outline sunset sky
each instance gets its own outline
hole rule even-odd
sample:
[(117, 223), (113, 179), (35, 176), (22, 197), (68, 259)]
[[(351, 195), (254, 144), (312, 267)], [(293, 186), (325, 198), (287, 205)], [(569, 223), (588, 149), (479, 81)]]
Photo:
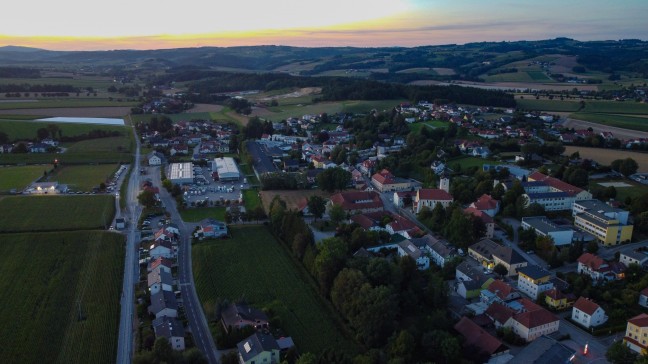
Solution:
[(0, 45), (18, 45), (60, 50), (157, 49), (161, 48), (274, 44), (302, 46), (409, 46), (488, 41), (534, 40), (563, 36), (581, 40), (637, 38), (645, 40), (648, 33), (648, 0), (546, 0), (542, 1), (512, 0), (242, 0), (235, 1), (167, 0), (114, 0), (106, 2), (92, 2), (77, 0), (33, 0), (14, 2), (4, 6), (0, 16)]

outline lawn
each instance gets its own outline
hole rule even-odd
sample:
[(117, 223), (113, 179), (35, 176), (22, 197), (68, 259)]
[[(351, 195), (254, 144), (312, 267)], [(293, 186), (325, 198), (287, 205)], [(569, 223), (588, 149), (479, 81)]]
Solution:
[(580, 106), (579, 101), (571, 101), (573, 100), (565, 101), (557, 100), (539, 99), (535, 99), (530, 97), (534, 96), (528, 96), (530, 98), (520, 99), (515, 100), (519, 109), (526, 110), (552, 111), (563, 112), (574, 112), (579, 110)]
[(0, 199), (0, 232), (55, 231), (70, 230), (103, 229), (110, 225), (115, 213), (114, 195), (83, 195), (81, 196), (8, 196)]
[(600, 183), (613, 182), (620, 182), (625, 183), (631, 185), (631, 187), (615, 187), (617, 194), (615, 199), (620, 202), (624, 202), (627, 197), (635, 198), (643, 195), (648, 193), (648, 185), (644, 185), (636, 182), (629, 179), (607, 179), (601, 180), (597, 179), (595, 180), (590, 180), (589, 185), (590, 192), (593, 189), (604, 189), (605, 187), (601, 186)]
[(50, 181), (56, 181), (62, 184), (67, 184), (69, 188), (75, 191), (91, 191), (94, 187), (98, 187), (101, 183), (106, 181), (118, 169), (119, 165), (117, 164), (102, 164), (98, 165), (65, 165), (53, 171), (49, 178)]
[(627, 129), (648, 132), (648, 118), (644, 117), (639, 117), (624, 115), (620, 115), (597, 113), (578, 112), (570, 115), (571, 118), (581, 120)]
[(319, 296), (312, 280), (301, 266), (297, 266), (287, 251), (269, 232), (265, 226), (231, 228), (233, 238), (200, 243), (192, 248), (193, 269), (197, 291), (203, 305), (208, 307), (221, 299), (235, 300), (244, 299), (254, 307), (271, 310), (285, 332), (293, 338), (299, 351), (317, 353), (327, 349), (355, 354), (359, 350), (352, 339), (346, 337), (340, 319), (328, 303)]
[(201, 208), (190, 208), (184, 209), (179, 211), (183, 221), (188, 222), (198, 222), (206, 218), (213, 218), (221, 221), (225, 221), (225, 217), (226, 207), (203, 207)]
[(447, 161), (448, 168), (454, 169), (453, 166), (457, 164), (461, 165), (461, 170), (464, 171), (469, 168), (477, 166), (481, 169), (484, 163), (485, 164), (498, 165), (503, 163), (498, 161), (476, 157), (466, 156), (462, 156)]
[(424, 122), (420, 122), (409, 124), (410, 131), (418, 133), (425, 126), (433, 128), (448, 128), (449, 124), (450, 123), (438, 120), (433, 120), (435, 121)]
[[(124, 253), (124, 239), (122, 235), (105, 232), (59, 232), (51, 233), (3, 234), (0, 243), (0, 291), (4, 293), (0, 310), (0, 319), (3, 323), (0, 327), (0, 363), (40, 363), (44, 362), (75, 363), (113, 363), (116, 356), (120, 308), (119, 301), (123, 275)], [(79, 321), (79, 307), (82, 319)]]
[(259, 190), (255, 189), (248, 189), (243, 191), (243, 200), (247, 211), (251, 211), (256, 208), (256, 207), (261, 205), (261, 200), (259, 192)]
[(530, 76), (533, 81), (546, 82), (553, 82), (553, 80), (546, 75), (545, 72), (541, 71), (527, 71), (526, 73)]
[(38, 165), (36, 166), (23, 166), (1, 167), (0, 170), (0, 192), (10, 191), (10, 190), (15, 189), (19, 191), (27, 187), (31, 183), (43, 176), (43, 172), (52, 168), (52, 165)]
[(40, 122), (28, 120), (10, 119), (0, 118), (0, 132), (6, 133), (10, 140), (18, 140), (33, 139), (37, 138), (37, 130), (41, 128), (46, 128), (49, 124), (54, 124), (58, 126), (63, 136), (71, 137), (86, 134), (93, 130), (118, 131), (125, 135), (131, 131), (122, 126), (114, 126), (90, 124), (70, 123), (62, 123)]

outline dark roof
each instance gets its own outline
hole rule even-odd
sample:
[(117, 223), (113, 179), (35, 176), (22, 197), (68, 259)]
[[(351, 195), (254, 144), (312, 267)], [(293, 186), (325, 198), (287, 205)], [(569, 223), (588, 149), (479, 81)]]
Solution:
[(553, 364), (570, 362), (569, 360), (576, 352), (572, 349), (549, 337), (545, 336), (541, 336), (532, 342), (515, 356), (515, 362), (523, 363), (544, 364)]
[(483, 256), (487, 256), (496, 257), (501, 260), (509, 264), (516, 264), (526, 262), (526, 261), (521, 255), (511, 248), (500, 245), (493, 241), (489, 239), (483, 239), (468, 248), (472, 250), (479, 254)]
[(174, 293), (169, 291), (165, 291), (161, 290), (158, 293), (151, 295), (151, 304), (149, 307), (149, 311), (156, 314), (166, 308), (169, 308), (177, 311), (178, 307), (177, 302)]
[(244, 362), (246, 362), (251, 359), (252, 359), (261, 353), (267, 351), (280, 350), (279, 346), (273, 336), (266, 334), (257, 332), (257, 333), (238, 343), (237, 346), (240, 355)]
[(542, 192), (538, 193), (528, 193), (529, 198), (533, 200), (534, 199), (553, 198), (557, 198), (564, 197), (562, 198), (570, 197), (569, 193), (563, 192)]
[(374, 191), (351, 191), (349, 192), (341, 192), (331, 196), (331, 202), (334, 204), (341, 205), (344, 210), (357, 210), (364, 209), (383, 208), (383, 203), (378, 193)]
[(166, 316), (162, 316), (153, 320), (153, 326), (156, 337), (166, 337), (167, 339), (171, 339), (171, 337), (185, 337), (185, 331), (183, 325), (175, 318), (170, 317)]
[(465, 348), (476, 348), (489, 355), (492, 355), (498, 352), (504, 351), (508, 349), (502, 342), (484, 330), (468, 318), (464, 316), (454, 327), (455, 330), (465, 338), (464, 345)]
[(173, 285), (173, 281), (171, 273), (170, 273), (165, 270), (155, 269), (148, 273), (147, 282), (149, 287), (157, 283), (169, 285)]
[(539, 266), (535, 265), (533, 265), (524, 267), (518, 269), (518, 273), (522, 273), (532, 279), (538, 279), (551, 275), (551, 273)]
[(240, 320), (243, 320), (255, 322), (259, 321), (264, 323), (268, 323), (269, 319), (267, 315), (262, 311), (258, 309), (242, 304), (230, 304), (222, 313), (222, 320), (226, 326), (233, 326), (237, 324)]
[(261, 144), (251, 140), (246, 143), (248, 152), (252, 157), (255, 170), (260, 174), (278, 171), (277, 167), (273, 164), (272, 158), (265, 146)]

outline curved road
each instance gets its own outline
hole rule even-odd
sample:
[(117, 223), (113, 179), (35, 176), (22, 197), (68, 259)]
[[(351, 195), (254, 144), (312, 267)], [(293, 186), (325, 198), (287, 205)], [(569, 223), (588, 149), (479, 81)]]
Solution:
[(141, 213), (141, 208), (138, 203), (137, 196), (139, 189), (140, 147), (140, 143), (134, 127), (133, 128), (136, 144), (135, 159), (128, 184), (127, 201), (127, 214), (129, 222), (127, 236), (125, 261), (122, 294), (120, 302), (121, 306), (121, 311), (119, 329), (117, 361), (118, 364), (132, 363), (133, 345), (133, 333), (135, 328), (133, 324), (134, 314), (134, 287), (139, 279), (139, 269), (137, 255), (137, 248), (140, 238), (140, 232), (136, 230), (138, 218)]

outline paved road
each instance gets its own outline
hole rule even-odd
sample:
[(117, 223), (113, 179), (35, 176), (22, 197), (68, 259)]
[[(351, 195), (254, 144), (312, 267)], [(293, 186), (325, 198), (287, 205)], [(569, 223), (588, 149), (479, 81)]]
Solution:
[[(209, 363), (215, 364), (219, 362), (221, 356), (221, 352), (217, 350), (211, 335), (206, 318), (196, 292), (193, 280), (191, 256), (191, 235), (197, 225), (194, 223), (185, 223), (178, 212), (175, 200), (164, 188), (160, 188), (160, 197), (164, 205), (171, 216), (171, 221), (177, 225), (180, 231), (180, 239), (177, 259), (178, 269), (178, 275), (177, 279), (181, 293), (186, 316), (188, 320), (189, 329), (193, 336), (194, 341), (199, 350), (204, 354)], [(148, 170), (154, 185), (161, 186), (159, 167)]]
[[(600, 363), (608, 363), (605, 357), (605, 353), (607, 352), (607, 346), (603, 344), (596, 338), (585, 332), (570, 322), (565, 319), (561, 318), (559, 331), (562, 333), (568, 333), (570, 336), (570, 340), (563, 341), (562, 343), (576, 351), (576, 355), (579, 363), (589, 363), (593, 362)], [(588, 352), (585, 356), (583, 351), (586, 343), (588, 347)]]
[(606, 259), (613, 259), (616, 252), (622, 251), (631, 248), (648, 247), (648, 240), (638, 242), (610, 247), (600, 247), (598, 254), (601, 258)]
[[(123, 283), (122, 295), (120, 303), (121, 308), (118, 343), (117, 364), (124, 364), (132, 362), (133, 347), (133, 333), (134, 329), (133, 325), (134, 313), (134, 286), (139, 278), (139, 270), (138, 261), (136, 256), (137, 248), (140, 238), (140, 233), (136, 230), (138, 218), (141, 211), (137, 199), (137, 195), (139, 191), (139, 175), (140, 145), (139, 140), (135, 134), (136, 145), (135, 160), (131, 174), (128, 187), (127, 206), (130, 222), (127, 234), (126, 250)], [(132, 132), (135, 133), (134, 127)]]

